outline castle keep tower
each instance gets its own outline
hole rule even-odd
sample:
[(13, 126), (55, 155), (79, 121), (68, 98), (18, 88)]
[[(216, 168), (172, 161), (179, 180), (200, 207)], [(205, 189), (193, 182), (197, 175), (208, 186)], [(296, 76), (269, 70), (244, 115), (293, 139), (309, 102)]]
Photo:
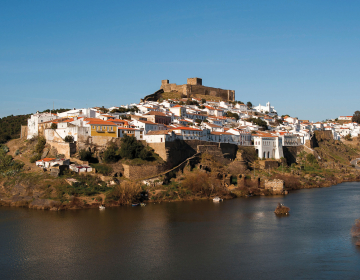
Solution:
[(202, 79), (200, 78), (188, 78), (187, 80), (187, 84), (190, 85), (202, 85)]

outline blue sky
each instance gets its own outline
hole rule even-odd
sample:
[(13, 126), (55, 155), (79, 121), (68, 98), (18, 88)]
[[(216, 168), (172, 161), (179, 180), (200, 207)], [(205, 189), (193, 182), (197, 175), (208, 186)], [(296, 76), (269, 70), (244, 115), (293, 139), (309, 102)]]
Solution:
[(183, 85), (188, 77), (202, 77), (204, 85), (236, 90), (236, 100), (250, 101), (255, 105), (269, 101), (280, 113), (315, 121), (351, 114), (359, 109), (360, 73), (360, 1), (305, 0), (299, 1), (135, 1), (29, 1), (1, 0), (0, 7), (0, 117), (34, 112), (52, 107), (54, 102), (56, 108), (76, 108), (94, 106), (115, 106), (137, 102), (144, 96), (159, 89), (162, 78)]

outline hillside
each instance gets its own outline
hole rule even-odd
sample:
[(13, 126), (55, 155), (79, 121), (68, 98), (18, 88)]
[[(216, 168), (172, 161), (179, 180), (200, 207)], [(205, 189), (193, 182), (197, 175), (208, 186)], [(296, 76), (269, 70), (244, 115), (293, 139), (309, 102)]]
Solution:
[[(27, 114), (23, 115), (15, 115), (17, 116), (11, 115), (6, 117), (0, 118), (0, 144), (3, 144), (12, 139), (15, 139), (20, 137), (21, 127), (23, 125), (27, 125), (27, 119), (29, 119), (31, 115), (32, 114)], [(69, 110), (71, 109), (67, 109), (61, 108), (59, 109), (51, 110), (51, 112), (55, 113), (59, 113), (64, 112)], [(41, 112), (40, 113), (46, 112), (50, 112), (50, 108)]]
[(19, 138), (20, 137), (21, 125), (25, 125), (27, 124), (27, 120), (30, 116), (29, 114), (27, 115), (21, 115), (15, 116), (11, 115), (0, 119), (0, 144), (1, 144), (5, 143), (11, 139)]

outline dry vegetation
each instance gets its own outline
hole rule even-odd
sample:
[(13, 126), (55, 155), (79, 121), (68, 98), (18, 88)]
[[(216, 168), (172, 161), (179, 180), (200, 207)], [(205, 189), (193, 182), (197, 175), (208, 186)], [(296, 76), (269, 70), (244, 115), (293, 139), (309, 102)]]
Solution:
[(352, 237), (356, 238), (358, 239), (356, 243), (357, 246), (360, 246), (360, 219), (357, 219), (355, 222), (354, 226), (352, 227), (351, 232)]

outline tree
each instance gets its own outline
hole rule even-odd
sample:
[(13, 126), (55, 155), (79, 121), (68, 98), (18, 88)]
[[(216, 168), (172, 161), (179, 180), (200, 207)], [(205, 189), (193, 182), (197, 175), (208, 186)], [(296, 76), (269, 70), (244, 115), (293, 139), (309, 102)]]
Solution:
[(36, 145), (34, 150), (35, 152), (36, 153), (40, 154), (42, 153), (44, 148), (45, 148), (46, 140), (44, 137), (40, 137), (39, 136), (38, 141)]
[(195, 122), (200, 125), (202, 121), (200, 120), (202, 119), (196, 119)]
[(123, 158), (130, 159), (139, 158), (140, 156), (141, 151), (145, 148), (141, 142), (137, 141), (135, 137), (131, 136), (129, 136), (125, 134), (121, 141), (120, 156)]
[(352, 118), (352, 122), (356, 122), (356, 123), (360, 124), (360, 111), (355, 111), (355, 112)]
[(352, 140), (351, 134), (347, 134), (344, 138), (345, 138), (345, 140), (349, 141), (353, 141)]
[(80, 160), (85, 161), (90, 161), (92, 159), (92, 155), (91, 151), (83, 149), (79, 151), (79, 154)]
[(119, 147), (115, 144), (113, 143), (104, 151), (103, 155), (103, 159), (105, 163), (110, 163), (119, 161), (121, 159)]
[(101, 111), (103, 113), (107, 113), (110, 111), (108, 109), (104, 108), (104, 107), (103, 105), (100, 109), (99, 107), (99, 111)]
[(247, 107), (250, 108), (254, 107), (253, 106), (251, 102), (249, 100), (247, 103)]
[(205, 99), (201, 99), (201, 104), (207, 103), (206, 102), (206, 100)]
[(277, 125), (283, 124), (283, 120), (281, 119), (276, 119), (275, 122), (276, 126)]
[(67, 135), (64, 140), (65, 142), (70, 143), (74, 142), (74, 137), (71, 135)]
[(226, 111), (226, 116), (230, 118), (235, 118), (237, 120), (241, 119), (240, 118), (238, 114), (237, 113), (233, 113), (229, 111), (227, 113)]
[(267, 123), (263, 120), (259, 118), (250, 118), (245, 121), (251, 122), (257, 125), (262, 127), (266, 130), (268, 127)]
[(50, 128), (53, 129), (57, 129), (57, 124), (56, 123), (52, 123)]

